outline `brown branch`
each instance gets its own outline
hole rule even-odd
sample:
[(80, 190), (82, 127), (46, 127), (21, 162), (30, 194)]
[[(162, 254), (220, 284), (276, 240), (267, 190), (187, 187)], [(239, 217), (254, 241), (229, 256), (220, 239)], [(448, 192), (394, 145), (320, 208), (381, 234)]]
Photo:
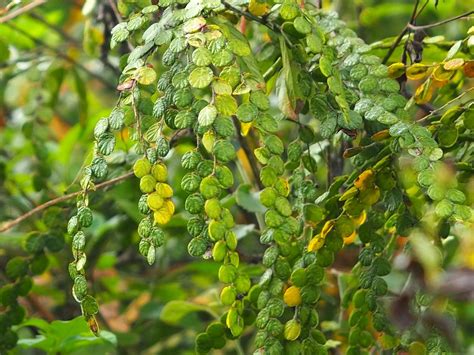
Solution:
[[(36, 207), (24, 214), (20, 216), (13, 220), (5, 222), (0, 226), (0, 233), (8, 230), (37, 213), (40, 212), (49, 207), (55, 205), (73, 198), (83, 193), (82, 189), (81, 191), (74, 192), (48, 201)], [(125, 174), (107, 181), (100, 183), (95, 186), (95, 190), (101, 189), (116, 184), (125, 180), (132, 176), (134, 174), (131, 172)]]
[(470, 11), (448, 19), (444, 20), (431, 24), (426, 25), (418, 26), (412, 24), (408, 24), (407, 27), (412, 30), (423, 30), (443, 25), (453, 21), (467, 17), (473, 14), (474, 14), (474, 10)]
[(0, 24), (8, 21), (16, 17), (33, 9), (47, 2), (47, 0), (35, 0), (30, 3), (18, 9), (13, 11), (2, 17), (0, 17)]
[[(385, 64), (391, 56), (403, 38), (404, 35), (409, 31), (408, 24), (412, 24), (421, 12), (417, 12), (420, 0), (416, 0), (416, 2), (411, 15), (409, 22), (398, 36), (395, 41), (392, 45), (384, 58), (383, 57), (382, 63)], [(406, 46), (405, 45), (404, 54), (405, 55)]]
[(402, 31), (398, 36), (391, 46), (389, 50), (385, 56), (382, 61), (383, 65), (384, 63), (385, 65), (390, 58), (393, 53), (400, 43), (405, 34), (408, 32), (408, 27), (405, 27)]
[(399, 35), (391, 46), (385, 57), (383, 58), (382, 63), (386, 64), (388, 60), (391, 56), (403, 38), (405, 34), (411, 30), (414, 31), (427, 29), (436, 27), (462, 18), (467, 17), (474, 13), (474, 9), (470, 11), (454, 17), (441, 21), (431, 24), (420, 26), (414, 25), (414, 21), (420, 14), (425, 7), (424, 5), (420, 11), (416, 12), (418, 5), (418, 1), (416, 4), (410, 20)]

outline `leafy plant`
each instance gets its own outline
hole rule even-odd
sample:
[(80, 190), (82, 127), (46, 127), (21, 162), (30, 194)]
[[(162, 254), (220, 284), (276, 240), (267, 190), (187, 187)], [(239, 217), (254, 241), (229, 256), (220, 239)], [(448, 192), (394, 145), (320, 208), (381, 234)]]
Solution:
[[(186, 243), (189, 256), (206, 260), (198, 265), (219, 294), (206, 305), (189, 297), (170, 297), (151, 318), (160, 323), (195, 331), (195, 353), (209, 353), (212, 349), (273, 354), (326, 354), (334, 348), (350, 355), (388, 350), (415, 353), (455, 352), (464, 347), (466, 334), (453, 334), (447, 326), (452, 310), (463, 306), (456, 287), (449, 291), (443, 278), (455, 257), (462, 257), (461, 243), (465, 243), (472, 227), (472, 140), (474, 110), (469, 82), (473, 75), (473, 28), (458, 42), (424, 38), (423, 31), (469, 16), (473, 11), (432, 25), (418, 26), (414, 22), (427, 6), (416, 1), (410, 21), (397, 38), (369, 45), (336, 14), (309, 3), (284, 2), (167, 1), (113, 1), (112, 11), (126, 19), (110, 28), (110, 48), (125, 52), (120, 58), (119, 99), (106, 117), (99, 118), (87, 132), (94, 136), (94, 147), (83, 168), (78, 191), (44, 204), (39, 210), (75, 197), (77, 203), (66, 224), (61, 209), (48, 209), (40, 232), (31, 233), (22, 243), (26, 255), (12, 257), (6, 264), (0, 300), (5, 310), (0, 319), (2, 350), (30, 346), (53, 352), (73, 352), (87, 346), (102, 346), (105, 352), (116, 343), (111, 333), (99, 330), (101, 308), (96, 299), (96, 277), (87, 265), (98, 263), (94, 248), (104, 241), (99, 228), (116, 230), (128, 244), (134, 244), (148, 264), (160, 263), (175, 245)], [(27, 320), (17, 298), (28, 294), (33, 285), (31, 277), (47, 270), (47, 253), (61, 252), (65, 241), (60, 231), (66, 229), (73, 259), (67, 267), (72, 283), (72, 292), (90, 329), (99, 338), (85, 337), (82, 317), (68, 322)], [(105, 205), (94, 199), (95, 191), (129, 179), (133, 174), (137, 180), (113, 203)], [(115, 205), (125, 209), (137, 232), (105, 224), (120, 214)], [(423, 47), (438, 44), (445, 56), (441, 61), (423, 63)], [(41, 335), (33, 339), (17, 339), (22, 327), (39, 327)], [(111, 281), (98, 296), (106, 300), (121, 297)], [(8, 230), (31, 215), (6, 223), (0, 230)], [(401, 44), (401, 60), (386, 64)], [(85, 2), (86, 14), (94, 9), (94, 2)], [(38, 190), (44, 189), (45, 180), (37, 181)], [(84, 84), (75, 76), (80, 93)], [(464, 272), (460, 268), (453, 273), (461, 278)], [(115, 198), (113, 190), (102, 195)], [(115, 265), (117, 258), (102, 263)]]

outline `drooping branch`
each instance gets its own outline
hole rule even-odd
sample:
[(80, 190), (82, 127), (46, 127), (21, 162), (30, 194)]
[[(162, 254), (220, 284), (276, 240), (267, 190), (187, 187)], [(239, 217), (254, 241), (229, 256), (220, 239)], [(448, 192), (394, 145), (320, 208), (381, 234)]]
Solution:
[[(23, 221), (29, 218), (35, 214), (42, 211), (47, 208), (56, 205), (60, 203), (71, 199), (83, 193), (82, 189), (81, 191), (74, 192), (48, 201), (36, 207), (24, 214), (10, 221), (4, 222), (0, 227), (0, 233), (9, 230)], [(123, 181), (134, 175), (130, 172), (125, 174), (107, 181), (101, 183), (96, 185), (95, 188), (97, 190), (105, 188), (114, 185)]]
[(5, 23), (10, 20), (27, 12), (47, 2), (47, 0), (35, 0), (30, 3), (18, 9), (13, 11), (2, 17), (0, 17), (0, 24)]

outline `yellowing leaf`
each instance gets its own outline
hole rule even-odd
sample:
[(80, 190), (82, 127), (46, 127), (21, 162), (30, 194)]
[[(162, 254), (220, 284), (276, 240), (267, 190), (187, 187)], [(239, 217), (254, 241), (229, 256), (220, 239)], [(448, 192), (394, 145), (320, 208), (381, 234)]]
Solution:
[(393, 78), (397, 78), (404, 74), (405, 72), (405, 64), (404, 64), (400, 62), (399, 62), (391, 64), (388, 68), (388, 73), (389, 77)]
[(465, 64), (464, 59), (460, 58), (454, 58), (456, 59), (452, 59), (446, 62), (445, 62), (443, 66), (445, 70), (450, 71), (460, 69)]
[(440, 63), (433, 72), (433, 78), (439, 81), (446, 81), (451, 79), (454, 74), (454, 71), (449, 71), (444, 69), (444, 68)]
[(324, 244), (325, 239), (318, 234), (311, 239), (308, 245), (308, 251), (311, 252), (319, 250)]
[(327, 234), (331, 231), (335, 224), (335, 220), (333, 219), (328, 221), (327, 221), (323, 227), (321, 233), (321, 237), (324, 238), (325, 238)]
[(241, 135), (245, 137), (247, 135), (249, 131), (252, 126), (252, 122), (242, 122), (241, 125)]
[(374, 180), (374, 174), (373, 170), (369, 169), (361, 173), (358, 177), (354, 183), (354, 186), (361, 190), (367, 189), (367, 188), (373, 184)]
[(362, 225), (366, 220), (367, 218), (367, 214), (365, 210), (364, 209), (362, 213), (358, 217), (354, 218), (353, 219), (355, 224), (358, 226)]
[(146, 67), (141, 67), (137, 70), (135, 75), (138, 82), (143, 85), (149, 85), (153, 83), (156, 80), (157, 76), (155, 71), (150, 67), (144, 66)]
[(421, 104), (429, 102), (431, 99), (433, 94), (433, 90), (432, 81), (428, 80), (418, 87), (415, 93), (414, 98), (416, 103)]
[(357, 236), (357, 234), (355, 230), (353, 233), (348, 236), (342, 239), (344, 240), (344, 245), (348, 245), (353, 243), (355, 240)]
[(268, 4), (265, 2), (260, 2), (256, 0), (250, 0), (249, 4), (248, 9), (250, 13), (256, 16), (262, 16), (266, 14), (268, 12), (269, 8)]
[(290, 286), (285, 292), (283, 298), (285, 303), (290, 307), (294, 307), (300, 305), (302, 300), (301, 299), (300, 289), (299, 288), (295, 286)]
[(211, 130), (208, 131), (204, 133), (206, 134), (203, 135), (202, 142), (205, 148), (208, 152), (211, 152), (215, 141), (215, 136), (213, 131)]

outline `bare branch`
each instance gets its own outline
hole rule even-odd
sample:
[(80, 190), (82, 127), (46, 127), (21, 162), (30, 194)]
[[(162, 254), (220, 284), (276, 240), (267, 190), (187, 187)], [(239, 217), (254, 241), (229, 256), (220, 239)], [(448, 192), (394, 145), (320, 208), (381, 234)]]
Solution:
[(13, 11), (2, 17), (0, 17), (0, 24), (6, 22), (39, 6), (47, 2), (47, 0), (35, 0), (30, 3), (18, 9)]
[(473, 10), (445, 20), (444, 20), (431, 24), (419, 26), (410, 24), (407, 25), (408, 28), (412, 30), (423, 30), (440, 26), (459, 19), (467, 18), (471, 15), (474, 14), (474, 10)]
[[(40, 212), (49, 207), (55, 205), (73, 198), (84, 192), (82, 191), (77, 191), (48, 201), (36, 207), (24, 214), (20, 216), (13, 220), (5, 222), (0, 226), (0, 233), (6, 231), (10, 229), (37, 213)], [(125, 174), (107, 181), (101, 183), (96, 185), (95, 188), (97, 190), (105, 188), (109, 186), (114, 185), (123, 181), (127, 179), (134, 174), (130, 172)]]

